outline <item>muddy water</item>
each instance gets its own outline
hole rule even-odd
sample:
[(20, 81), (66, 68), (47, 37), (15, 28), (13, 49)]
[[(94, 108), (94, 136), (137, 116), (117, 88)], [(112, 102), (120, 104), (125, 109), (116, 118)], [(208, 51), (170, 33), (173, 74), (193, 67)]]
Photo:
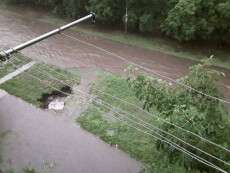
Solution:
[[(109, 55), (104, 52), (65, 37), (62, 35), (57, 35), (22, 51), (26, 55), (38, 60), (64, 67), (92, 68), (102, 68), (111, 72), (122, 73), (123, 69), (127, 67), (127, 63), (113, 56)], [(182, 59), (156, 52), (146, 50), (117, 43), (91, 36), (68, 31), (69, 34), (82, 40), (92, 43), (105, 49), (111, 51), (128, 59), (151, 69), (162, 74), (176, 79), (187, 73), (190, 65), (195, 63), (191, 61)], [(0, 48), (11, 47), (51, 30), (56, 28), (44, 22), (47, 16), (47, 12), (39, 10), (34, 10), (30, 8), (20, 7), (22, 8), (0, 9)], [(226, 75), (220, 84), (224, 94), (228, 98), (230, 98), (230, 71), (221, 69)]]
[[(9, 157), (7, 161), (7, 165), (15, 165), (19, 167), (29, 163), (32, 159), (36, 162), (31, 165), (37, 167), (47, 166), (47, 162), (55, 167), (55, 172), (82, 172), (86, 173), (107, 172), (135, 172), (139, 169), (138, 164), (134, 161), (129, 159), (127, 155), (119, 151), (115, 151), (91, 135), (77, 128), (75, 123), (70, 124), (69, 120), (64, 120), (60, 117), (56, 117), (33, 107), (11, 96), (7, 96), (0, 100), (0, 122), (1, 132), (7, 131), (12, 132), (6, 140), (5, 151)], [(127, 64), (113, 56), (60, 35), (58, 35), (22, 51), (26, 55), (32, 58), (63, 67), (69, 68), (76, 67), (85, 69), (100, 68), (113, 72), (122, 73)], [(188, 67), (193, 63), (192, 61), (184, 60), (159, 53), (117, 43), (91, 36), (87, 36), (79, 33), (67, 32), (70, 34), (82, 40), (84, 40), (125, 57), (130, 60), (152, 69), (162, 74), (176, 79), (183, 75), (188, 71)], [(4, 48), (11, 47), (51, 30), (55, 27), (43, 22), (42, 19), (46, 18), (46, 12), (38, 10), (33, 10), (29, 8), (19, 8), (15, 9), (0, 9), (0, 48)], [(230, 98), (230, 71), (224, 70), (226, 77), (221, 84), (226, 96)], [(15, 105), (14, 109), (10, 109), (12, 104)], [(69, 112), (79, 112), (74, 109)], [(89, 84), (86, 80), (84, 83)], [(33, 153), (39, 153), (38, 155)]]
[[(0, 134), (4, 134), (4, 138), (1, 137), (0, 141), (1, 145), (1, 155), (3, 158), (0, 163), (0, 169), (4, 170), (9, 168), (13, 168), (17, 170), (21, 170), (28, 166), (35, 168), (38, 172), (61, 173), (138, 173), (140, 169), (140, 164), (131, 158), (126, 154), (106, 144), (96, 137), (78, 127), (74, 121), (70, 121), (63, 116), (53, 114), (34, 107), (15, 97), (0, 92), (1, 97), (0, 100)], [(15, 107), (12, 109), (12, 104)]]
[[(88, 68), (95, 67), (114, 72), (122, 73), (123, 69), (128, 65), (125, 62), (94, 48), (75, 41), (65, 37), (62, 35), (57, 35), (36, 45), (21, 51), (25, 54), (35, 59), (43, 61), (64, 67), (69, 67)], [(96, 45), (125, 57), (130, 60), (140, 64), (162, 74), (176, 79), (184, 75), (188, 70), (189, 66), (193, 64), (194, 62), (187, 60), (180, 59), (175, 57), (156, 52), (146, 50), (113, 42), (95, 37), (74, 32), (69, 32), (67, 33), (80, 39)], [(43, 19), (45, 19), (48, 13), (40, 10), (34, 10), (30, 8), (20, 7), (22, 8), (6, 9), (0, 9), (0, 47), (11, 47), (55, 28), (55, 27), (45, 23)], [(230, 71), (221, 69), (226, 75), (220, 84), (224, 94), (229, 98), (230, 96)]]

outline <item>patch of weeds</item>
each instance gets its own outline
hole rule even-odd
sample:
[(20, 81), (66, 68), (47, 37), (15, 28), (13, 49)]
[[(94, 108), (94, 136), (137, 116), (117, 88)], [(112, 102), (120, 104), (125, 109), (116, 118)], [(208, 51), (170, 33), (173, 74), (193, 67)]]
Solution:
[[(139, 132), (134, 130), (135, 129), (130, 128), (125, 124), (118, 122), (111, 122), (103, 118), (103, 111), (99, 111), (93, 104), (88, 110), (79, 117), (77, 121), (81, 124), (81, 127), (94, 134), (98, 136), (103, 140), (111, 145), (115, 146), (116, 145), (122, 150), (130, 154), (132, 157), (142, 161), (145, 163), (149, 163), (150, 162), (154, 159), (155, 145), (152, 138)], [(111, 134), (107, 132), (110, 131), (113, 130), (113, 135), (111, 135)]]
[(66, 87), (66, 83), (67, 84), (71, 87), (79, 84), (80, 79), (79, 75), (74, 74), (71, 72), (67, 70), (60, 69), (53, 66), (42, 64), (37, 64), (25, 72), (21, 74), (9, 81), (1, 85), (0, 88), (5, 90), (9, 93), (16, 96), (21, 98), (26, 101), (39, 107), (43, 106), (43, 103), (41, 101), (42, 96), (47, 93), (51, 93), (55, 90), (61, 90)]
[(0, 134), (0, 139), (4, 139), (13, 132), (11, 130), (7, 130), (1, 133)]
[(22, 171), (25, 173), (37, 173), (37, 171), (33, 168), (26, 168)]
[[(135, 92), (131, 89), (130, 88), (126, 78), (122, 77), (123, 76), (114, 75), (109, 73), (103, 72), (102, 72), (98, 74), (98, 80), (92, 85), (91, 89), (91, 93), (101, 100), (105, 103), (107, 103), (111, 105), (119, 110), (123, 110), (125, 112), (123, 113), (128, 112), (133, 115), (139, 117), (143, 118), (144, 120), (151, 121), (152, 117), (148, 115), (145, 114), (141, 108), (143, 104), (141, 101), (139, 101), (135, 95)], [(156, 113), (155, 109), (151, 109), (150, 112), (152, 113)]]
[[(3, 61), (5, 62), (0, 62), (0, 78), (1, 78), (10, 73), (16, 70), (13, 64), (8, 61)], [(21, 66), (25, 65), (25, 64), (30, 62), (30, 60), (28, 58), (24, 57), (20, 54), (18, 54), (17, 53), (16, 58), (11, 57), (13, 58), (9, 60), (15, 64), (15, 65), (20, 67)]]
[[(100, 137), (104, 141), (110, 145), (115, 146), (129, 154), (132, 157), (142, 162), (144, 166), (143, 172), (150, 173), (160, 172), (164, 173), (168, 173), (177, 171), (179, 173), (185, 173), (183, 172), (195, 173), (191, 171), (185, 170), (185, 168), (175, 163), (170, 163), (167, 157), (161, 154), (157, 148), (157, 144), (154, 138), (151, 136), (141, 132), (136, 129), (127, 125), (126, 121), (132, 126), (139, 128), (140, 130), (147, 131), (143, 127), (132, 122), (127, 120), (125, 117), (131, 118), (131, 115), (124, 113), (123, 116), (118, 117), (123, 121), (116, 120), (117, 115), (113, 113), (107, 108), (106, 108), (101, 104), (96, 103), (92, 103), (90, 107), (76, 120), (81, 126), (84, 129)], [(91, 93), (97, 96), (101, 100), (115, 107), (131, 113), (135, 117), (139, 118), (159, 127), (160, 123), (154, 117), (153, 119), (154, 113), (157, 113), (155, 109), (149, 111), (153, 116), (148, 115), (144, 112), (134, 107), (129, 104), (122, 102), (98, 91), (97, 88), (108, 94), (121, 98), (127, 102), (141, 107), (142, 103), (137, 100), (135, 94), (131, 88), (130, 88), (126, 79), (122, 77), (113, 75), (106, 73), (100, 73), (99, 76), (99, 80), (92, 86)], [(122, 114), (122, 110), (115, 110), (117, 111)], [(114, 118), (112, 119), (107, 117), (109, 116)], [(147, 132), (151, 133), (150, 131)]]

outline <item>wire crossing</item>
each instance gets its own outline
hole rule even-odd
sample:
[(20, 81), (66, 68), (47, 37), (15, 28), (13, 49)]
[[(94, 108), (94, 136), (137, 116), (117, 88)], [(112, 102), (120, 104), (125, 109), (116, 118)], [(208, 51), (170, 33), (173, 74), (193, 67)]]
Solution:
[[(146, 126), (145, 124), (139, 123), (134, 120), (132, 120), (128, 118), (128, 119), (137, 124), (140, 125), (145, 128), (149, 130), (152, 130), (152, 132), (161, 137), (160, 140), (167, 143), (171, 145), (175, 148), (181, 151), (195, 159), (209, 166), (213, 167), (213, 168), (225, 173), (227, 171), (225, 171), (208, 161), (190, 152), (184, 148), (177, 144), (167, 139), (169, 138), (165, 137), (158, 133)], [(107, 103), (106, 102), (105, 104), (103, 100), (100, 100), (100, 103), (106, 105), (104, 106), (110, 107), (115, 114), (122, 115), (118, 112), (113, 110), (118, 109), (116, 108), (115, 108), (111, 105)], [(78, 91), (86, 96), (91, 98), (93, 99), (95, 98), (91, 95), (80, 90)], [(49, 74), (46, 74), (51, 78), (53, 79), (56, 78)], [(44, 72), (37, 70), (37, 72), (42, 73), (40, 74), (44, 75)], [(39, 78), (29, 74), (30, 76), (34, 77), (39, 80)], [(63, 93), (70, 95), (70, 94), (60, 91)], [(58, 89), (54, 87), (53, 87), (51, 87), (55, 89), (56, 90)], [(59, 81), (62, 83), (63, 83), (63, 81)], [(127, 119), (126, 115), (125, 118)], [(58, 80), (57, 77), (56, 80)], [(42, 81), (41, 78), (40, 81)], [(162, 140), (161, 138), (162, 138), (164, 139)], [(65, 84), (67, 85), (66, 82)]]
[(90, 43), (86, 41), (84, 41), (72, 36), (64, 33), (60, 34), (68, 38), (70, 38), (81, 43), (97, 49), (106, 53), (107, 54), (117, 58), (128, 63), (141, 69), (145, 71), (155, 75), (164, 79), (166, 79), (171, 82), (181, 86), (185, 88), (190, 91), (194, 91), (195, 92), (211, 99), (213, 99), (221, 102), (226, 104), (230, 104), (230, 101), (224, 99), (209, 95), (198, 90), (190, 86), (179, 81), (173, 79), (167, 76), (161, 74), (155, 71), (141, 65), (129, 60), (128, 59), (117, 54), (100, 47), (94, 44)]

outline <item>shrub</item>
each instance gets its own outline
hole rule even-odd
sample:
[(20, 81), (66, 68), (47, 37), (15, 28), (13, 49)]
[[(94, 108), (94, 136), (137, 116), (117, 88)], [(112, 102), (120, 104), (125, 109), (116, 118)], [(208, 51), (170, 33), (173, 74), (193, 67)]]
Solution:
[[(230, 136), (230, 123), (229, 118), (229, 114), (223, 104), (219, 101), (205, 96), (192, 90), (189, 90), (179, 86), (171, 86), (166, 82), (148, 77), (143, 75), (129, 79), (130, 86), (134, 89), (138, 98), (144, 102), (143, 108), (148, 110), (153, 107), (159, 111), (162, 118), (166, 119), (172, 123), (181, 126), (185, 129), (193, 132), (222, 146), (227, 147), (230, 145), (230, 139), (225, 137)], [(181, 82), (209, 95), (216, 97), (221, 96), (215, 83), (219, 77), (220, 73), (209, 68), (211, 64), (207, 61), (204, 61), (203, 64), (199, 64), (192, 67), (190, 73), (185, 77), (181, 79)], [(160, 127), (166, 131), (173, 134), (194, 146), (201, 149), (206, 152), (218, 157), (226, 161), (230, 161), (230, 157), (228, 153), (209, 143), (205, 142), (189, 133), (185, 133), (179, 129), (169, 124), (161, 124)], [(205, 166), (173, 148), (167, 144), (158, 141), (157, 149), (165, 155), (167, 155), (170, 163), (177, 163), (184, 166), (187, 169), (191, 169), (209, 172), (215, 172), (214, 169)], [(195, 154), (204, 158), (220, 167), (228, 169), (228, 167), (215, 159), (210, 157), (191, 147), (177, 140), (171, 136), (165, 133), (161, 134)]]

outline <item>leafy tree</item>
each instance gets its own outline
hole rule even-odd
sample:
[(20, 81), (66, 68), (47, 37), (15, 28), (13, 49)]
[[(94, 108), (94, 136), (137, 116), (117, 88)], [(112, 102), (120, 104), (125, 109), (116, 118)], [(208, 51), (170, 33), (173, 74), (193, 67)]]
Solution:
[[(230, 24), (226, 21), (229, 21), (230, 17), (229, 13), (230, 3), (228, 0), (176, 0), (178, 1), (173, 0), (174, 4), (175, 4), (168, 13), (168, 15), (162, 26), (163, 31), (168, 35), (172, 36), (178, 40), (182, 41), (197, 40), (209, 40), (213, 39), (224, 40), (230, 39), (229, 38), (230, 29), (229, 31)], [(226, 34), (228, 35), (226, 39)]]
[[(144, 102), (144, 109), (149, 110), (154, 107), (158, 110), (161, 117), (166, 119), (172, 123), (182, 127), (227, 148), (230, 144), (230, 128), (229, 113), (221, 102), (204, 96), (194, 91), (189, 91), (178, 86), (171, 86), (165, 82), (142, 75), (135, 78), (130, 78), (129, 81), (130, 85), (135, 91), (138, 98)], [(190, 73), (180, 81), (202, 92), (216, 97), (220, 97), (216, 83), (219, 78), (220, 73), (209, 68), (210, 66), (209, 60), (202, 63), (204, 64), (199, 64), (192, 67)], [(185, 133), (179, 129), (171, 125), (163, 123), (159, 125), (160, 128), (179, 137), (185, 141), (198, 148), (202, 149), (202, 150), (229, 162), (230, 160), (230, 155), (226, 152), (208, 143), (203, 141), (189, 133)], [(187, 169), (197, 169), (201, 171), (211, 172), (215, 172), (214, 169), (209, 168), (198, 162), (188, 157), (184, 154), (176, 150), (167, 144), (161, 143), (159, 140), (158, 145), (158, 150), (161, 151), (160, 157), (167, 155), (170, 163), (177, 163), (184, 166)], [(229, 171), (230, 168), (215, 159), (210, 157), (191, 147), (177, 140), (168, 134), (163, 133), (161, 134), (197, 155), (202, 157), (211, 162)]]
[(121, 22), (124, 14), (125, 9), (124, 11), (125, 1), (123, 0), (89, 0), (89, 5), (88, 10), (90, 11), (94, 11), (97, 15), (98, 20), (102, 22), (103, 23), (112, 24)]
[(18, 3), (22, 3), (43, 6), (50, 9), (55, 13), (64, 16), (75, 18), (86, 13), (86, 10), (93, 11), (97, 14), (98, 22), (104, 24), (121, 26), (123, 24), (125, 12), (126, 4), (127, 3), (129, 20), (128, 23), (129, 30), (152, 33), (157, 31), (164, 33), (169, 36), (181, 41), (200, 40), (215, 40), (223, 42), (230, 42), (230, 22), (229, 24), (230, 16), (230, 4), (229, 0), (141, 0), (86, 0), (2, 0), (4, 1), (17, 4)]

